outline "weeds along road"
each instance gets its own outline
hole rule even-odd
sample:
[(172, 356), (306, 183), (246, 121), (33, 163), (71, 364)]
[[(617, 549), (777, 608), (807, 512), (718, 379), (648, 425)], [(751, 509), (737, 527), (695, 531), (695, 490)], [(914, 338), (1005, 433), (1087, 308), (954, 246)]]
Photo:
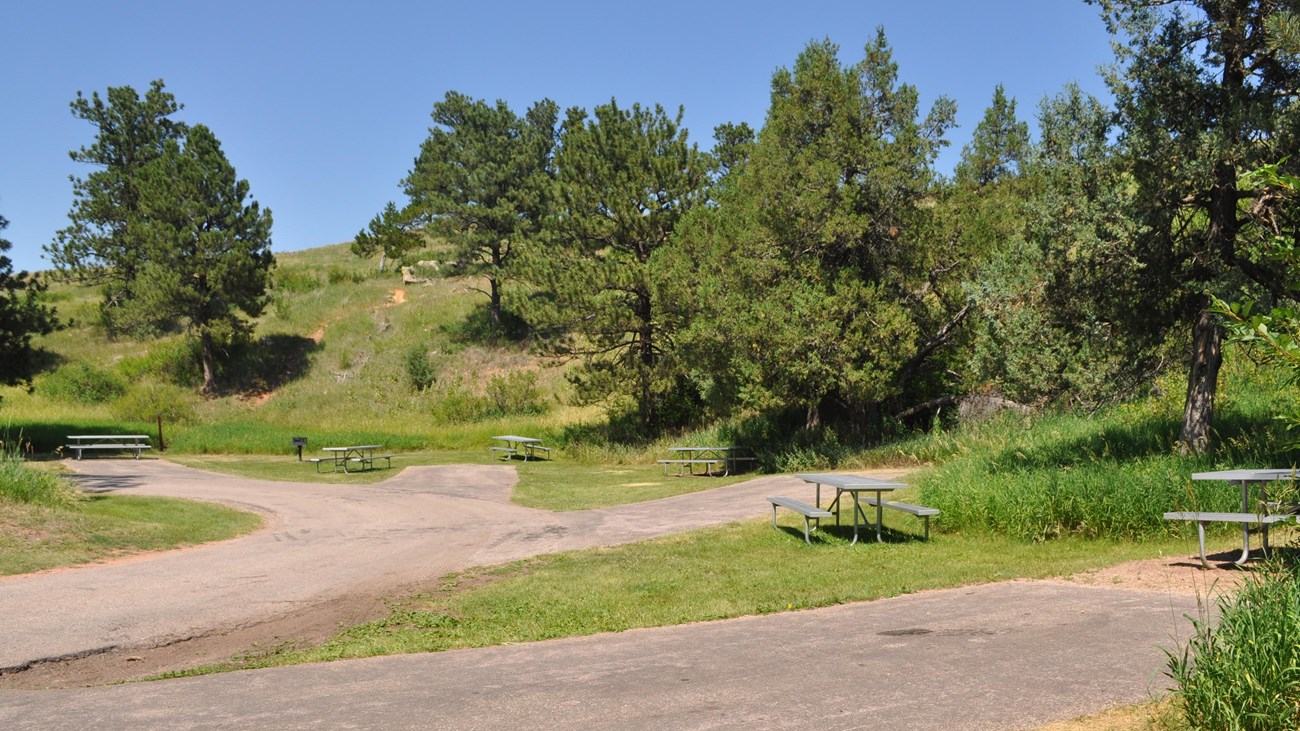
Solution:
[(37, 662), (132, 648), (145, 649), (294, 615), (350, 595), (373, 597), (464, 568), (574, 548), (622, 543), (763, 514), (769, 509), (763, 497), (774, 489), (811, 499), (811, 487), (789, 477), (767, 477), (737, 485), (636, 505), (569, 513), (555, 513), (519, 507), (508, 502), (516, 471), (510, 466), (410, 466), (391, 479), (367, 486), (259, 481), (191, 469), (161, 460), (97, 460), (71, 462), (83, 489), (94, 492), (159, 495), (217, 501), (265, 514), (266, 526), (253, 534), (219, 543), (118, 561), (0, 579), (0, 671), (13, 671)]

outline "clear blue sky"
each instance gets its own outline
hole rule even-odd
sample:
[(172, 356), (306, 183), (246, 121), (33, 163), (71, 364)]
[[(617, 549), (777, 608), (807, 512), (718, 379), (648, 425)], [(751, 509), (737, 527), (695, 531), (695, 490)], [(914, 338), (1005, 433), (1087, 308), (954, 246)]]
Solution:
[(69, 175), (85, 176), (92, 168), (70, 162), (68, 152), (92, 141), (93, 129), (68, 112), (73, 96), (127, 84), (143, 92), (158, 77), (185, 107), (178, 118), (210, 126), (255, 199), (274, 212), (273, 248), (279, 252), (350, 240), (388, 200), (402, 201), (398, 181), (408, 172), (429, 127), (431, 106), (450, 89), (489, 100), (503, 99), (519, 112), (542, 97), (587, 108), (609, 101), (683, 107), (692, 139), (708, 149), (717, 123), (744, 121), (762, 127), (773, 70), (790, 66), (808, 41), (829, 38), (840, 46), (843, 62), (855, 63), (878, 26), (884, 26), (903, 80), (917, 87), (926, 106), (940, 94), (957, 100), (960, 124), (939, 167), (948, 172), (1000, 82), (1032, 126), (1037, 103), (1072, 80), (1105, 99), (1097, 69), (1113, 57), (1097, 8), (1080, 0), (877, 0), (577, 2), (401, 1), (157, 0), (10, 2), (0, 17), (0, 212), (7, 220), (15, 268), (46, 269), (41, 249), (65, 223), (72, 199)]

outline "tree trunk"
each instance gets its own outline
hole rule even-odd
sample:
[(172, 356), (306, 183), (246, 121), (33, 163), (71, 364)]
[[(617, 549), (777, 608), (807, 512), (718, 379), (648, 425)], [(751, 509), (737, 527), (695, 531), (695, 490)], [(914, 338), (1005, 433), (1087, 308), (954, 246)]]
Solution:
[(381, 250), (378, 267), (378, 271), (382, 274), (385, 270), (386, 264), (386, 250)]
[(204, 332), (200, 337), (201, 351), (200, 356), (203, 374), (203, 382), (202, 393), (210, 395), (216, 391), (215, 379), (215, 346), (210, 335)]
[(490, 308), (490, 318), (494, 328), (500, 328), (501, 322), (501, 299), (500, 286), (498, 280), (494, 277), (488, 277), (489, 286)]
[(1179, 450), (1181, 454), (1202, 453), (1207, 449), (1213, 417), (1214, 398), (1217, 386), (1217, 379), (1222, 360), (1221, 346), (1223, 332), (1209, 311), (1202, 309), (1193, 328), (1193, 343), (1188, 386), (1183, 421), (1179, 439)]
[(804, 430), (808, 431), (813, 431), (819, 428), (821, 423), (819, 404), (815, 403), (808, 405), (806, 413), (805, 424)]

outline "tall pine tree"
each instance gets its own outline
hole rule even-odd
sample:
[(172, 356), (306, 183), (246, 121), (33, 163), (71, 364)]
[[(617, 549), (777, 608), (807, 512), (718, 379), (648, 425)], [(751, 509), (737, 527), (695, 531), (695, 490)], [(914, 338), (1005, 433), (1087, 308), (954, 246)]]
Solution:
[[(132, 295), (132, 285), (142, 263), (139, 252), (130, 245), (130, 222), (139, 212), (141, 194), (139, 177), (146, 166), (163, 154), (166, 143), (184, 138), (186, 125), (171, 118), (183, 108), (165, 88), (163, 80), (155, 80), (143, 97), (131, 86), (109, 87), (104, 98), (94, 91), (89, 99), (80, 92), (70, 105), (73, 115), (90, 123), (97, 130), (93, 143), (70, 153), (72, 160), (98, 168), (83, 178), (73, 178), (74, 201), (69, 214), (70, 223), (45, 248), (54, 267), (68, 277), (87, 284), (105, 284), (102, 312), (105, 325), (112, 331), (127, 328), (120, 316)], [(156, 317), (135, 324), (148, 328), (158, 325)]]

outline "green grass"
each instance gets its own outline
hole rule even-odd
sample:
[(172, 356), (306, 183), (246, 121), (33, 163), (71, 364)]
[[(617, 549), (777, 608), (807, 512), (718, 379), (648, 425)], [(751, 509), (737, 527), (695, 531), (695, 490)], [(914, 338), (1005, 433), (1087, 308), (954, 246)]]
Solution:
[(439, 590), (394, 601), (388, 617), (350, 628), (320, 646), (306, 650), (278, 649), (245, 657), (234, 663), (204, 668), (196, 672), (497, 645), (803, 609), (884, 598), (924, 590), (1011, 579), (1054, 577), (1133, 559), (1187, 552), (1185, 541), (1143, 542), (1065, 539), (1044, 546), (988, 536), (937, 536), (929, 542), (916, 540), (919, 524), (890, 520), (889, 543), (848, 545), (849, 529), (829, 530), (829, 539), (810, 547), (804, 544), (800, 526), (782, 519), (782, 530), (775, 530), (762, 518), (625, 546), (568, 552), (463, 572), (443, 579)]
[(1170, 655), (1170, 673), (1190, 727), (1197, 730), (1265, 731), (1300, 728), (1300, 647), (1295, 640), (1300, 631), (1300, 576), (1293, 570), (1284, 569), (1250, 576), (1239, 593), (1220, 598), (1218, 622), (1198, 621), (1196, 634), (1181, 653)]
[(156, 551), (226, 539), (254, 530), (263, 522), (259, 515), (215, 504), (159, 497), (95, 495), (66, 506), (32, 505), (0, 500), (0, 575), (17, 574), (102, 560), (147, 551)]

